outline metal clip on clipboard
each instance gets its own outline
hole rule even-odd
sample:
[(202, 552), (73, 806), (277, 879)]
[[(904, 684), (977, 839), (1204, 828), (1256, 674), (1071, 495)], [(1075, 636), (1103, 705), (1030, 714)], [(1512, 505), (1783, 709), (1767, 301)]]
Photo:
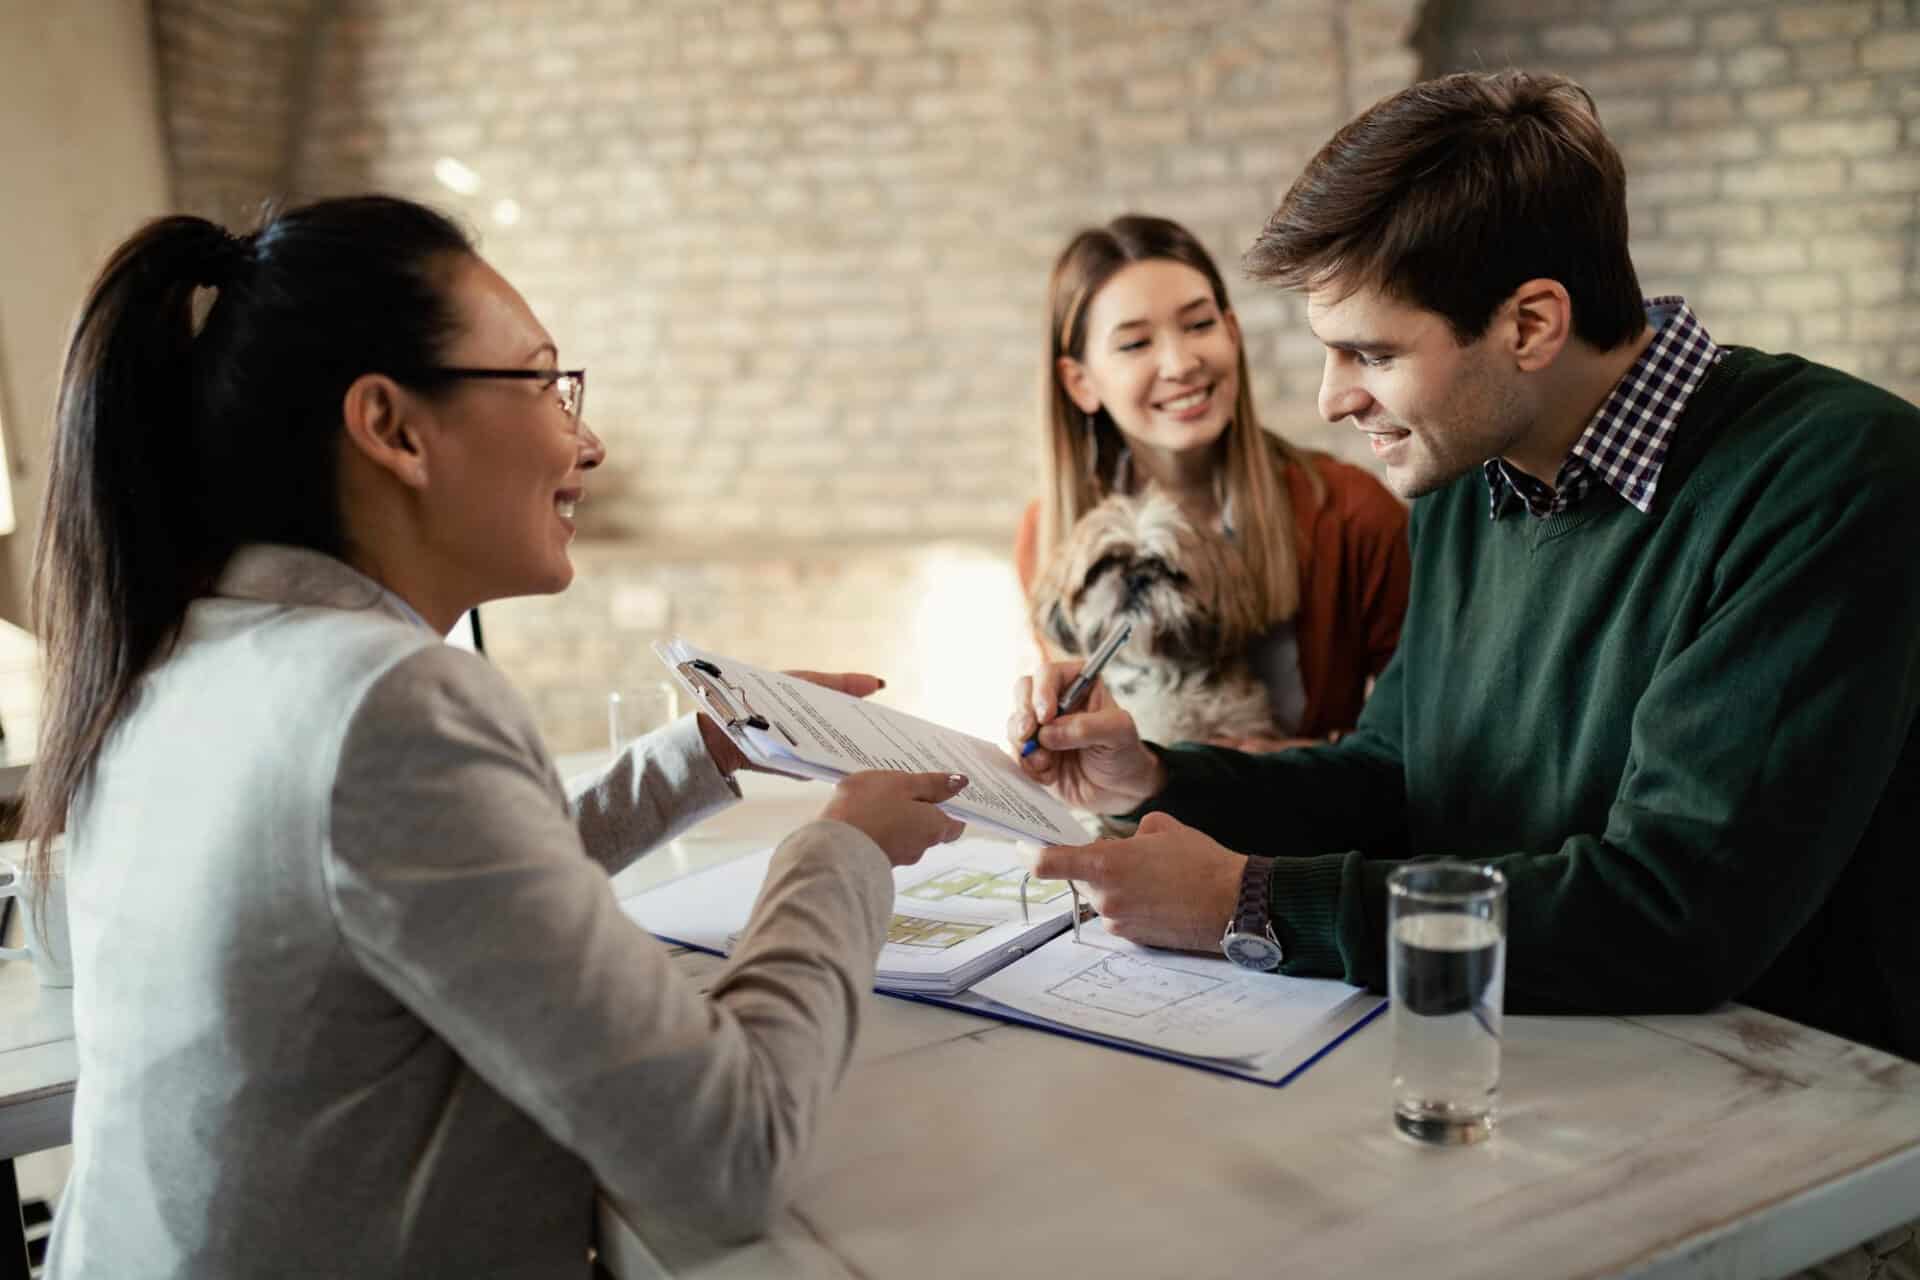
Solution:
[(798, 750), (799, 744), (792, 734), (782, 725), (755, 711), (747, 700), (745, 690), (739, 686), (727, 682), (718, 666), (704, 659), (696, 658), (676, 663), (676, 670), (699, 694), (709, 711), (731, 730), (751, 728), (764, 732), (777, 732)]

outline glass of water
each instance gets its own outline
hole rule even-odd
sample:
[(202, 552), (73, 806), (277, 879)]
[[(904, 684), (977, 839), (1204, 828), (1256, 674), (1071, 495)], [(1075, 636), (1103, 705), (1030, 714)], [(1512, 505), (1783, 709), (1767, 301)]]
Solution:
[(678, 715), (676, 686), (664, 681), (612, 690), (607, 696), (608, 737), (610, 753), (617, 757), (634, 739), (671, 723)]
[(1425, 861), (1397, 867), (1389, 876), (1389, 986), (1393, 1040), (1394, 1121), (1398, 1131), (1418, 1141), (1439, 1144), (1466, 1144), (1485, 1140), (1493, 1131), (1499, 1088), (1506, 929), (1506, 880), (1493, 867), (1452, 861)]

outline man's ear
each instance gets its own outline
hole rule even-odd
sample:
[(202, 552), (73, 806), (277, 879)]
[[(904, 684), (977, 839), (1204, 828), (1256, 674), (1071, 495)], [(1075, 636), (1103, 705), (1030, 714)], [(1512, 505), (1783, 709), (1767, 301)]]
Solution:
[(1558, 281), (1548, 278), (1536, 278), (1522, 283), (1508, 299), (1511, 351), (1517, 368), (1523, 372), (1535, 372), (1551, 366), (1573, 335), (1571, 299), (1565, 287)]
[(1056, 374), (1061, 385), (1069, 397), (1083, 413), (1092, 414), (1100, 408), (1100, 397), (1091, 385), (1091, 380), (1083, 363), (1069, 356), (1058, 357), (1056, 365)]
[(364, 374), (348, 387), (343, 400), (343, 418), (349, 447), (357, 449), (365, 459), (411, 488), (424, 488), (428, 478), (426, 454), (412, 418), (419, 406), (417, 398), (384, 374)]

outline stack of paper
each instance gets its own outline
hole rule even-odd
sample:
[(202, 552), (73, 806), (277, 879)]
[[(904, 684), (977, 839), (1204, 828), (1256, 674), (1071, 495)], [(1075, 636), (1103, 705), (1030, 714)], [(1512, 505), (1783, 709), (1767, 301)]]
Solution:
[(711, 653), (676, 638), (654, 650), (706, 711), (757, 765), (783, 772), (832, 781), (854, 772), (879, 769), (964, 774), (970, 785), (941, 808), (959, 819), (1015, 839), (1047, 845), (1081, 845), (1092, 838), (1070, 809), (1022, 773), (1010, 755), (1000, 746), (877, 704)]
[[(918, 864), (894, 869), (896, 898), (887, 941), (880, 953), (876, 987), (904, 994), (952, 996), (1070, 927), (1071, 895), (1065, 881), (1026, 882), (1026, 911), (1023, 919), (1021, 893), (1025, 870), (1012, 846), (998, 841), (965, 839), (929, 850)], [(773, 852), (771, 848), (692, 875), (625, 900), (623, 910), (657, 936), (685, 945), (720, 952), (730, 952), (760, 891)]]

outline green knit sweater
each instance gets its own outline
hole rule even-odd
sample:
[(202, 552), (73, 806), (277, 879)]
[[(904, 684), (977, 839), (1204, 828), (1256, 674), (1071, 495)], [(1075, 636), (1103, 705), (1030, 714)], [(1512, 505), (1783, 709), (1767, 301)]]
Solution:
[(1799, 359), (1733, 348), (1694, 394), (1678, 424), (1651, 513), (1641, 514), (1599, 483), (1572, 511), (1538, 520), (1513, 503), (1495, 520), (1478, 469), (1413, 506), (1413, 589), (1397, 655), (1381, 677), (1355, 732), (1336, 745), (1258, 756), (1192, 745), (1161, 750), (1170, 782), (1141, 812), (1163, 809), (1240, 851), (1278, 856), (1272, 899), (1288, 972), (1385, 987), (1385, 877), (1399, 858), (1444, 855), (1491, 861), (1509, 878), (1508, 1008), (1517, 1012), (1691, 1012), (1732, 998), (1917, 1059), (1920, 1055), (1920, 409), (1855, 379)]

